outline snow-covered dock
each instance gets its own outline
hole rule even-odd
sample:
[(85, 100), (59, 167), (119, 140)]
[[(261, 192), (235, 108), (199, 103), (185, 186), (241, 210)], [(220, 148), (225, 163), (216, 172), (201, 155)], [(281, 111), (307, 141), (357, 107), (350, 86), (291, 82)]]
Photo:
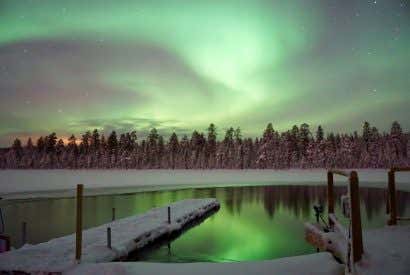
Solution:
[[(410, 274), (410, 226), (387, 226), (382, 228), (365, 231), (363, 233), (363, 241), (364, 251), (362, 259), (354, 264), (350, 271), (354, 274), (394, 274), (401, 275)], [(323, 250), (330, 251), (343, 262), (347, 264), (347, 244), (343, 235), (339, 232), (331, 232), (325, 233), (312, 224), (306, 224), (309, 243), (310, 242)]]
[[(130, 217), (118, 220), (96, 227), (83, 231), (83, 238), (81, 263), (92, 263), (109, 262), (126, 256), (131, 252), (142, 248), (148, 244), (160, 238), (182, 230), (184, 226), (203, 217), (219, 208), (219, 202), (215, 199), (191, 199), (177, 202), (170, 205), (171, 213), (171, 223), (168, 223), (168, 206), (153, 209), (144, 214)], [(62, 272), (73, 268), (78, 263), (75, 263), (75, 234), (50, 240), (47, 242), (34, 245), (26, 245), (19, 249), (0, 254), (0, 271), (19, 271), (31, 273), (36, 272)], [(107, 228), (110, 227), (112, 232), (111, 249), (107, 247)]]

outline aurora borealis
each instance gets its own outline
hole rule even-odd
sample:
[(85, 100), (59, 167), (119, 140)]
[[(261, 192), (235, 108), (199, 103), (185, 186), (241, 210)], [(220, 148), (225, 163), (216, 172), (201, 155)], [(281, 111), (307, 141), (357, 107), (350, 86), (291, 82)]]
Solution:
[(188, 134), (194, 129), (205, 130), (209, 123), (214, 122), (220, 131), (229, 126), (241, 126), (244, 134), (250, 136), (259, 135), (268, 122), (273, 122), (275, 129), (282, 130), (304, 122), (314, 126), (322, 124), (326, 130), (351, 131), (359, 129), (365, 119), (383, 130), (387, 130), (393, 120), (398, 120), (406, 130), (410, 127), (410, 3), (404, 0), (348, 1), (308, 1), (79, 1), (4, 1), (0, 1), (0, 146), (7, 146), (16, 137), (36, 136), (55, 131), (60, 137), (96, 128), (107, 132), (113, 129), (120, 131), (135, 129), (141, 134), (154, 127), (164, 134), (174, 131)]

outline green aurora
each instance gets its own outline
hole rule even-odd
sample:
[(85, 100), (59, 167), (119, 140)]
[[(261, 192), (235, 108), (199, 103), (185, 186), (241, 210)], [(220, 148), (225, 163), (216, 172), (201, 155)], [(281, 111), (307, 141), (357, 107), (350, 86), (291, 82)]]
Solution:
[(273, 122), (275, 129), (282, 130), (304, 122), (314, 126), (323, 125), (327, 131), (351, 131), (360, 129), (364, 119), (386, 131), (393, 120), (399, 120), (406, 129), (410, 129), (410, 7), (407, 1), (390, 0), (380, 1), (109, 1), (6, 1), (0, 2), (0, 146), (9, 145), (13, 138), (43, 135), (53, 131), (62, 137), (96, 128), (106, 132), (113, 130), (124, 131), (136, 129), (141, 136), (154, 126), (166, 135), (173, 131), (179, 134), (189, 134), (194, 128), (203, 131), (213, 121), (220, 131), (230, 126), (241, 126), (246, 137), (259, 135), (268, 122)]

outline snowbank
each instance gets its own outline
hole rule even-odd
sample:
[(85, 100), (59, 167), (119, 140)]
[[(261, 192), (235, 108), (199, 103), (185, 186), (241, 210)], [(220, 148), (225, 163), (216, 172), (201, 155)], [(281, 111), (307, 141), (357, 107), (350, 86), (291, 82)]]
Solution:
[[(326, 183), (326, 169), (305, 170), (293, 169), (289, 170), (0, 170), (0, 196), (10, 199), (44, 197), (69, 197), (74, 195), (75, 186), (80, 183), (85, 184), (85, 195), (112, 194), (117, 194), (144, 191), (198, 187), (245, 185), (317, 185)], [(387, 170), (378, 169), (374, 170), (358, 170), (360, 181), (360, 186), (378, 187), (385, 188), (387, 184)], [(397, 173), (397, 189), (410, 191), (410, 184), (399, 184), (410, 182), (410, 173)], [(347, 180), (336, 175), (335, 180), (336, 184), (344, 184)]]
[[(405, 225), (399, 226), (388, 226), (363, 232), (363, 243), (364, 253), (361, 260), (355, 264), (355, 274), (388, 274), (405, 275), (410, 274), (410, 226)], [(341, 234), (337, 232), (330, 232), (326, 233), (320, 230), (311, 224), (306, 224), (307, 237), (310, 241), (322, 249), (330, 252), (345, 263), (347, 262), (347, 243), (345, 237)]]
[(358, 274), (364, 274), (368, 275), (375, 274), (387, 274), (406, 275), (410, 274), (410, 226), (387, 226), (383, 228), (366, 231), (363, 236), (364, 251), (363, 258), (356, 266), (356, 270)]
[(189, 275), (193, 274), (198, 275), (221, 274), (228, 275), (232, 274), (239, 275), (247, 275), (251, 274), (268, 275), (274, 274), (323, 275), (331, 274), (333, 275), (344, 274), (344, 267), (336, 262), (329, 253), (319, 253), (308, 255), (284, 258), (269, 261), (253, 262), (229, 263), (200, 263), (178, 264), (144, 263), (140, 262), (134, 263), (115, 263), (93, 264), (82, 264), (71, 270), (66, 273), (70, 275), (85, 274), (103, 274), (107, 275), (138, 274), (150, 275), (167, 274)]
[[(183, 226), (202, 217), (211, 211), (219, 207), (219, 203), (214, 199), (190, 199), (171, 204), (171, 224), (168, 224), (167, 207), (153, 209), (143, 215), (139, 215), (126, 218), (83, 231), (82, 263), (108, 262), (119, 258), (125, 256), (130, 252), (143, 247), (157, 239), (168, 234), (181, 230)], [(0, 254), (0, 271), (49, 272), (60, 272), (73, 267), (75, 256), (75, 234), (55, 239), (35, 245), (26, 245), (22, 248), (5, 253)], [(106, 227), (111, 227), (112, 235), (112, 250), (107, 247)]]

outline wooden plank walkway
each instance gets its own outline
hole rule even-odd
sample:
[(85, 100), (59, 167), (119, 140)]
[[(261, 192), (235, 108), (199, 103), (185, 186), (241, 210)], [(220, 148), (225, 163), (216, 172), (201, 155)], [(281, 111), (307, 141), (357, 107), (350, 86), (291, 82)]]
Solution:
[[(144, 214), (121, 219), (96, 227), (83, 231), (83, 238), (81, 263), (88, 263), (109, 262), (126, 256), (131, 252), (142, 248), (160, 238), (179, 231), (189, 224), (219, 209), (219, 202), (215, 199), (191, 199), (177, 202), (170, 205), (171, 213), (171, 222), (168, 224), (168, 206), (153, 209)], [(61, 272), (72, 268), (77, 264), (75, 260), (75, 235), (73, 234), (35, 245), (27, 245), (19, 249), (0, 254), (0, 271), (17, 271), (30, 273), (37, 272)], [(112, 232), (111, 241), (111, 249), (107, 245), (107, 228), (110, 227)]]

